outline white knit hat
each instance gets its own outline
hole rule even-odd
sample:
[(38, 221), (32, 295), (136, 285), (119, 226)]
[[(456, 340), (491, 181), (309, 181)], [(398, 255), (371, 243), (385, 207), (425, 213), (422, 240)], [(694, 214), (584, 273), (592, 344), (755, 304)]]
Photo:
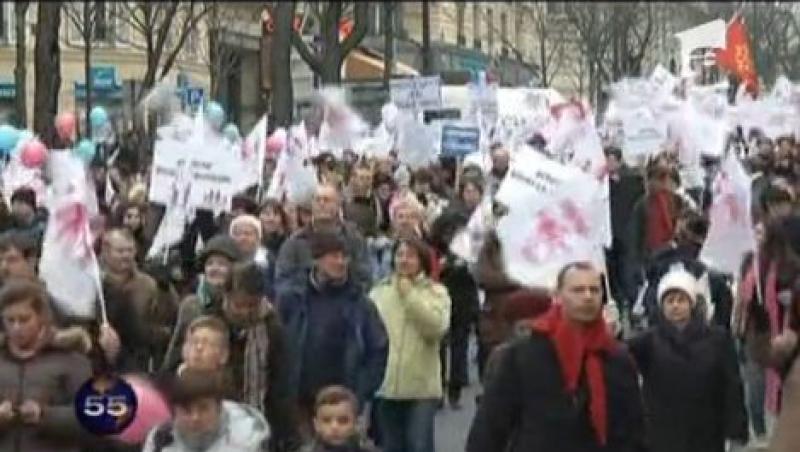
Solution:
[(685, 293), (689, 296), (693, 308), (696, 305), (698, 292), (698, 280), (690, 273), (682, 268), (671, 269), (671, 270), (660, 279), (657, 292), (659, 306), (663, 301), (664, 296), (669, 292), (675, 290), (679, 290)]
[(238, 225), (242, 224), (251, 226), (257, 231), (257, 235), (259, 242), (262, 237), (262, 227), (260, 221), (255, 217), (251, 215), (244, 214), (238, 216), (234, 218), (230, 224), (229, 231), (229, 235), (233, 235), (234, 228)]

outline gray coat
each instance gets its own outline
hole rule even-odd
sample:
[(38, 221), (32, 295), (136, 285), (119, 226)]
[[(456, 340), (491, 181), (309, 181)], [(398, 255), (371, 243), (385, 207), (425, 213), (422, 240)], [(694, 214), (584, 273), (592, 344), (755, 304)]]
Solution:
[(12, 356), (4, 344), (0, 353), (0, 400), (9, 399), (17, 406), (29, 399), (39, 402), (43, 412), (39, 425), (32, 426), (19, 424), (14, 421), (8, 425), (0, 425), (0, 450), (11, 452), (77, 451), (81, 445), (81, 441), (87, 439), (87, 435), (80, 425), (75, 414), (74, 396), (78, 390), (91, 376), (90, 362), (83, 350), (86, 339), (76, 336), (86, 335), (77, 329), (72, 329), (73, 334), (59, 335), (51, 343), (31, 358), (26, 360), (20, 360)]

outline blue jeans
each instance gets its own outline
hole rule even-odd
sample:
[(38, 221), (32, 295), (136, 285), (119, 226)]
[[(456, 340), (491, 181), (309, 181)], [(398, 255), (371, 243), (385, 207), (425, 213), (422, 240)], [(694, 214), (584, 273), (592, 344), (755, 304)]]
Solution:
[(384, 452), (435, 452), (434, 435), (434, 421), (439, 399), (401, 400), (377, 399), (377, 406)]
[(766, 396), (765, 369), (755, 362), (750, 356), (745, 356), (744, 369), (743, 375), (746, 391), (747, 408), (749, 417), (754, 433), (759, 436), (765, 435), (767, 430), (765, 416), (765, 400)]

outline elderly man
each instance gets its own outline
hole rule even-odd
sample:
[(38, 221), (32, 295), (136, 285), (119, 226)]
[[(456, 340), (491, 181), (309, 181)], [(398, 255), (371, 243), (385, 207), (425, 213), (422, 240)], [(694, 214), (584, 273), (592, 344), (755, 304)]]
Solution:
[(350, 274), (352, 281), (365, 291), (371, 287), (371, 268), (366, 243), (363, 236), (353, 224), (342, 220), (341, 214), (342, 202), (341, 194), (334, 185), (322, 185), (317, 187), (312, 202), (310, 224), (294, 233), (282, 246), (276, 263), (275, 286), (278, 291), (284, 286), (292, 284), (292, 279), (308, 270), (314, 265), (309, 240), (311, 234), (317, 232), (330, 232), (340, 235), (346, 244), (347, 256), (350, 262)]
[(173, 298), (159, 298), (157, 285), (153, 278), (139, 270), (136, 263), (136, 241), (126, 229), (111, 229), (104, 234), (102, 244), (101, 261), (104, 285), (116, 293), (126, 294), (132, 304), (137, 317), (140, 321), (149, 344), (146, 349), (136, 349), (135, 367), (144, 371), (160, 364), (149, 362), (154, 358), (159, 359), (163, 356), (172, 334), (172, 326), (177, 316), (177, 301)]
[(572, 263), (561, 269), (557, 279), (557, 296), (561, 303), (554, 304), (546, 314), (528, 322), (530, 332), (497, 350), (487, 374), (486, 389), (470, 431), (466, 450), (470, 452), (506, 450), (512, 452), (558, 451), (563, 452), (631, 452), (643, 450), (643, 413), (636, 371), (629, 353), (611, 337), (602, 316), (602, 286), (600, 273), (590, 263)]

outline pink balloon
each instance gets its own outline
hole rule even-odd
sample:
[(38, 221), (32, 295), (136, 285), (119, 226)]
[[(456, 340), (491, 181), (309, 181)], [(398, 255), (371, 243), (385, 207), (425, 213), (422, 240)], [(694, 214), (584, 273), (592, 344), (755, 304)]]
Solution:
[(285, 129), (281, 128), (276, 130), (267, 140), (266, 145), (267, 156), (276, 156), (283, 150), (286, 145), (286, 140), (287, 138)]
[(44, 144), (38, 138), (33, 138), (24, 144), (20, 154), (20, 158), (23, 165), (29, 168), (35, 168), (43, 165), (47, 158), (48, 152)]
[(144, 442), (149, 432), (156, 426), (165, 423), (171, 419), (171, 415), (169, 407), (163, 397), (153, 385), (147, 379), (134, 375), (125, 375), (123, 377), (132, 387), (137, 398), (137, 408), (133, 422), (122, 432), (115, 437), (128, 444), (140, 444)]
[(55, 120), (56, 131), (59, 137), (63, 140), (74, 140), (77, 122), (76, 116), (71, 111), (58, 114)]

